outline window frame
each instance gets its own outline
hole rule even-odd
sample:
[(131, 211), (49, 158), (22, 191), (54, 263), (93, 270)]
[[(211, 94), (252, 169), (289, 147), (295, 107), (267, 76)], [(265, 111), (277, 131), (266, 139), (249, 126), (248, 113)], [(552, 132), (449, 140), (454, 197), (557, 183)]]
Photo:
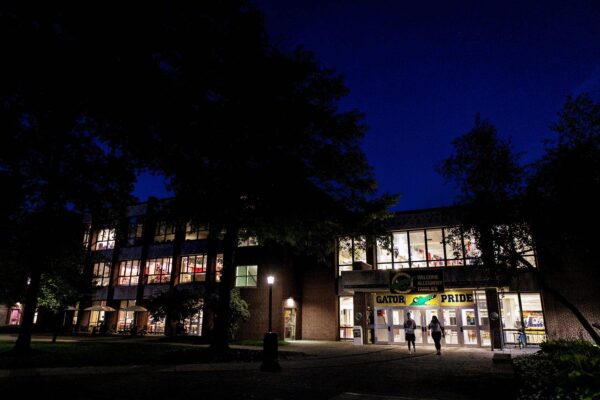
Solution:
[[(258, 265), (237, 265), (235, 273), (235, 288), (258, 288)], [(241, 285), (237, 283), (239, 279), (245, 279), (245, 284)], [(251, 274), (249, 269), (254, 267), (256, 272), (254, 275)], [(245, 273), (241, 274), (239, 273), (241, 268), (245, 268)], [(250, 281), (251, 277), (254, 280), (253, 285)]]
[[(119, 263), (119, 268), (118, 275), (117, 286), (137, 286), (139, 283), (141, 268), (141, 260), (137, 259), (132, 259), (130, 260), (121, 260)], [(129, 274), (122, 274), (122, 271), (126, 270), (129, 266)], [(137, 275), (132, 274), (134, 270), (133, 266), (137, 268)], [(128, 279), (127, 285), (122, 283), (124, 279)]]
[[(197, 254), (192, 254), (184, 255), (180, 256), (181, 263), (178, 281), (179, 284), (186, 283), (201, 282), (206, 280), (206, 275), (208, 267), (208, 255), (205, 253), (201, 253)], [(201, 258), (200, 268), (201, 272), (190, 271), (190, 261), (188, 260), (194, 259), (194, 265), (198, 265), (197, 260)], [(202, 277), (205, 279), (197, 279), (197, 277)], [(189, 280), (183, 278), (185, 277), (189, 277)], [(185, 263), (186, 258), (189, 262)], [(191, 268), (197, 268), (196, 266)]]
[[(173, 266), (172, 257), (158, 257), (156, 258), (150, 258), (146, 260), (144, 267), (144, 283), (149, 285), (156, 284), (162, 284), (169, 283), (171, 279), (171, 275)], [(151, 274), (149, 272), (151, 263), (154, 263), (154, 269), (155, 273)], [(164, 268), (164, 264), (168, 265), (168, 266), (165, 272)], [(158, 280), (154, 280), (155, 277), (158, 277)], [(160, 269), (156, 268), (160, 264)], [(161, 271), (157, 274), (156, 271)]]
[(94, 231), (92, 236), (91, 251), (97, 251), (110, 250), (114, 249), (116, 240), (116, 230), (113, 228), (101, 228)]
[(154, 231), (154, 240), (153, 240), (155, 244), (162, 243), (170, 243), (175, 240), (176, 228), (176, 224), (170, 222), (166, 220), (157, 220)]
[[(99, 262), (95, 262), (92, 267), (93, 282), (96, 287), (105, 287), (110, 285), (111, 269), (111, 262), (107, 261), (103, 261)], [(102, 274), (100, 274), (100, 267), (102, 270)], [(106, 276), (106, 271), (108, 273)]]

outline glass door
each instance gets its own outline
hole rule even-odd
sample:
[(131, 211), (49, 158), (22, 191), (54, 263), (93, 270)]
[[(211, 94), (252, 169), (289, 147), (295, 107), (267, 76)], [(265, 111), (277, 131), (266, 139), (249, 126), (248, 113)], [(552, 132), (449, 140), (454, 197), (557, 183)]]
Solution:
[(427, 328), (432, 319), (433, 316), (440, 318), (438, 309), (428, 309), (426, 310), (425, 311), (425, 319), (424, 324), (423, 326), (427, 329), (424, 329), (424, 334), (425, 338), (424, 343), (433, 344), (434, 342), (432, 337), (431, 336), (431, 332), (428, 331)]
[(444, 343), (447, 345), (459, 345), (459, 337), (458, 314), (457, 309), (448, 309), (444, 308), (442, 312), (443, 316), (442, 323), (444, 327), (445, 331), (445, 336)]
[(471, 345), (475, 346), (479, 345), (478, 338), (478, 332), (477, 326), (475, 309), (471, 308), (464, 308), (460, 310), (461, 320), (460, 322), (461, 324), (460, 330), (462, 334), (463, 344), (468, 346)]
[(416, 325), (415, 334), (415, 344), (423, 344), (427, 343), (426, 324), (425, 322), (426, 314), (425, 310), (421, 309), (410, 309), (407, 311), (411, 313), (411, 318), (415, 321)]
[(296, 326), (296, 309), (292, 308), (284, 308), (284, 340), (289, 340), (287, 341), (295, 340)]
[(404, 326), (403, 328), (404, 320), (404, 312), (402, 309), (392, 308), (382, 308), (376, 309), (375, 326), (376, 343), (383, 344), (404, 343), (405, 341)]
[(391, 321), (392, 323), (390, 327), (390, 334), (389, 343), (404, 343), (405, 341), (404, 320), (405, 322), (404, 314), (404, 310), (400, 309), (392, 309), (394, 308), (388, 310), (388, 314), (392, 314), (390, 319), (390, 315), (388, 315), (388, 321)]
[(375, 340), (377, 344), (385, 344), (389, 343), (389, 338), (391, 329), (388, 324), (388, 320), (387, 309), (383, 308), (375, 308)]

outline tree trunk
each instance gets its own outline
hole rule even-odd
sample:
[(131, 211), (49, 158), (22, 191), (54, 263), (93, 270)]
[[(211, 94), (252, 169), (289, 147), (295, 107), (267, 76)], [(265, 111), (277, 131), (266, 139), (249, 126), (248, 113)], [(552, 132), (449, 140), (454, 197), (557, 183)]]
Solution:
[(23, 314), (21, 325), (19, 332), (18, 338), (15, 344), (14, 351), (19, 354), (28, 354), (31, 350), (31, 337), (35, 313), (37, 306), (38, 299), (41, 282), (41, 270), (36, 266), (32, 271), (29, 284), (27, 288)]
[(207, 338), (212, 342), (214, 334), (214, 330), (215, 308), (214, 299), (217, 293), (216, 274), (216, 267), (217, 251), (214, 232), (210, 229), (207, 241), (207, 268), (205, 285), (206, 289), (203, 307), (203, 318), (202, 335), (205, 339)]
[(233, 225), (227, 225), (224, 243), (223, 267), (219, 289), (219, 295), (217, 311), (215, 318), (215, 329), (211, 344), (211, 350), (218, 352), (226, 352), (229, 348), (229, 326), (231, 314), (230, 307), (231, 290), (233, 286), (235, 278), (235, 251), (238, 239), (237, 227)]
[(63, 311), (54, 314), (54, 323), (53, 332), (52, 343), (56, 343), (58, 335), (64, 326), (65, 313), (67, 312)]

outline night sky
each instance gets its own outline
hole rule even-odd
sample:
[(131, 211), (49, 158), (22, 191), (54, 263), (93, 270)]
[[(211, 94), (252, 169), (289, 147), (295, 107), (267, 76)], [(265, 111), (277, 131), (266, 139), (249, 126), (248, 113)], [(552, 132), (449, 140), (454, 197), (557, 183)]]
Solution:
[[(402, 194), (397, 211), (452, 205), (455, 194), (451, 186), (445, 186), (434, 167), (451, 153), (451, 140), (471, 129), (476, 113), (494, 123), (502, 137), (511, 138), (516, 150), (523, 153), (523, 162), (531, 162), (543, 154), (543, 140), (554, 138), (549, 126), (555, 119), (567, 96), (587, 91), (597, 97), (600, 92), (600, 2), (566, 2), (555, 4), (549, 2), (467, 1), (423, 2), (393, 1), (257, 0), (257, 5), (263, 10), (271, 38), (281, 46), (290, 49), (299, 44), (315, 52), (325, 67), (334, 68), (342, 74), (351, 93), (341, 104), (342, 109), (356, 108), (363, 112), (369, 129), (362, 145), (375, 172), (381, 191)], [(134, 193), (143, 201), (150, 195), (161, 197), (168, 195), (158, 178), (142, 175)]]

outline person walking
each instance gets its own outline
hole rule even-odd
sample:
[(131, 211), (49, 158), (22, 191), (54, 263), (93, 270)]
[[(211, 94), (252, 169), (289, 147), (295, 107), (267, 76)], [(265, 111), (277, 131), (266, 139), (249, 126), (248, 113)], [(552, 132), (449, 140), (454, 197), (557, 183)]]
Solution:
[(434, 314), (431, 321), (428, 326), (431, 333), (431, 337), (433, 338), (437, 352), (437, 355), (441, 355), (441, 340), (442, 336), (446, 337), (445, 336), (444, 328), (438, 318)]
[(416, 354), (415, 339), (416, 341), (415, 335), (416, 323), (411, 317), (411, 313), (407, 312), (406, 316), (406, 320), (404, 323), (405, 335), (405, 339), (408, 345), (409, 355), (411, 352), (411, 342), (412, 344), (413, 350), (412, 352)]

